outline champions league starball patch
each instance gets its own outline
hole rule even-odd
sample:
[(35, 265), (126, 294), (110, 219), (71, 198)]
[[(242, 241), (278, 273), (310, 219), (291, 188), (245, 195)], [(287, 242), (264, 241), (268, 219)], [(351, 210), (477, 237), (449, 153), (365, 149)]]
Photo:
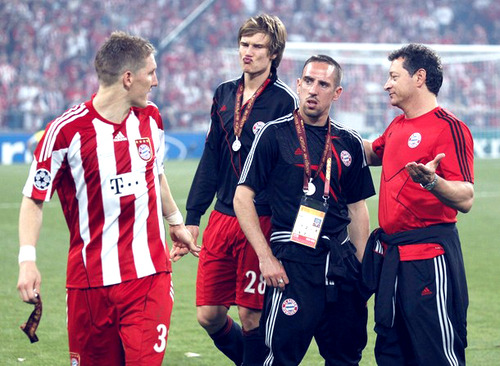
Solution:
[(296, 314), (298, 310), (298, 305), (295, 300), (294, 300), (290, 298), (284, 300), (281, 307), (282, 307), (282, 310), (285, 315), (291, 316)]
[(343, 150), (340, 154), (340, 157), (343, 163), (346, 167), (348, 167), (350, 166), (352, 162), (352, 158), (348, 151)]
[(416, 132), (409, 137), (408, 142), (408, 146), (411, 148), (416, 148), (421, 142), (422, 138), (420, 133)]
[(265, 123), (261, 121), (259, 121), (254, 124), (252, 128), (253, 132), (255, 135), (264, 127)]
[(135, 141), (140, 158), (145, 161), (148, 162), (152, 159), (153, 154), (152, 153), (152, 149), (151, 144), (149, 138), (141, 138), (143, 139), (139, 139), (135, 140)]
[(34, 179), (34, 185), (37, 189), (42, 190), (47, 190), (51, 183), (51, 175), (49, 171), (45, 169), (38, 169), (36, 172)]

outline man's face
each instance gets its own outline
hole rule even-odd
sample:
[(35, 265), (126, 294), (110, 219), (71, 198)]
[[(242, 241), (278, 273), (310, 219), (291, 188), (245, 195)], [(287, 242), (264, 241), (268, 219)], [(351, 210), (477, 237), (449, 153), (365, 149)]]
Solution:
[(146, 59), (145, 66), (134, 73), (132, 75), (129, 93), (130, 101), (131, 105), (137, 107), (143, 108), (147, 106), (148, 99), (148, 95), (152, 88), (158, 86), (158, 81), (157, 77), (156, 72), (157, 65), (153, 53)]
[(411, 76), (407, 70), (403, 68), (403, 58), (399, 58), (392, 61), (389, 71), (389, 77), (384, 86), (384, 90), (388, 91), (391, 105), (398, 107), (404, 111), (405, 106), (408, 106), (412, 95), (414, 94), (416, 86), (415, 83), (415, 78)]
[(251, 36), (242, 36), (239, 45), (239, 58), (241, 67), (243, 72), (253, 77), (269, 72), (271, 68), (272, 60), (276, 58), (276, 55), (270, 55), (268, 47), (269, 43), (269, 36), (263, 33), (257, 33)]
[(305, 66), (301, 78), (297, 80), (297, 90), (299, 98), (299, 104), (300, 112), (306, 122), (326, 121), (332, 102), (338, 100), (342, 91), (342, 87), (336, 85), (335, 81), (336, 75), (334, 66), (324, 62), (311, 62)]

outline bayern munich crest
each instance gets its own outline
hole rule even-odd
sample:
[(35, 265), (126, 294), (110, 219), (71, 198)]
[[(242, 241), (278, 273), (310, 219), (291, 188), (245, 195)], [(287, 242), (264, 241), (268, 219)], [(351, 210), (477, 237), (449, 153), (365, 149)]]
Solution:
[(350, 166), (352, 162), (352, 158), (349, 152), (348, 152), (344, 150), (340, 153), (340, 157), (343, 163), (346, 167), (348, 167)]
[(282, 310), (285, 315), (291, 316), (296, 314), (298, 310), (298, 305), (295, 300), (294, 300), (290, 298), (284, 300), (281, 307), (282, 307)]
[(70, 352), (70, 362), (71, 366), (79, 366), (80, 364), (80, 355), (78, 353)]
[(135, 141), (140, 158), (145, 161), (148, 162), (151, 160), (153, 155), (152, 152), (151, 142), (150, 142), (149, 138), (143, 138), (139, 139), (136, 139)]
[(255, 135), (264, 127), (265, 123), (261, 121), (259, 121), (254, 124), (252, 128), (253, 132)]
[(45, 169), (38, 169), (36, 172), (34, 179), (34, 185), (37, 189), (42, 190), (47, 190), (51, 183), (51, 175), (49, 171)]
[(416, 148), (421, 142), (422, 138), (420, 133), (416, 132), (409, 137), (408, 142), (408, 146), (411, 148)]

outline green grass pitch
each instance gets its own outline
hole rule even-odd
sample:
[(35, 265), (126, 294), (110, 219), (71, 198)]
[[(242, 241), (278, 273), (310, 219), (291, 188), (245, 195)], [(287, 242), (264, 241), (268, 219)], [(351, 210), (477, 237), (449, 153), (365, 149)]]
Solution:
[[(18, 229), (17, 225), (21, 190), (27, 175), (28, 165), (9, 166), (0, 166), (0, 229), (2, 246), (0, 260), (0, 365), (67, 365), (69, 361), (65, 321), (65, 272), (68, 241), (68, 233), (57, 198), (45, 205), (44, 223), (38, 248), (38, 265), (42, 275), (42, 294), (44, 302), (44, 311), (41, 323), (37, 331), (40, 341), (32, 345), (18, 327), (26, 320), (33, 307), (19, 300), (16, 288), (18, 269), (17, 261), (18, 247)], [(471, 212), (465, 215), (460, 214), (458, 225), (463, 247), (468, 279), (470, 302), (468, 317), (468, 340), (467, 357), (469, 365), (498, 365), (500, 358), (500, 191), (500, 160), (477, 160), (475, 168), (475, 202)], [(175, 302), (164, 365), (232, 365), (214, 346), (197, 322), (194, 301), (195, 296), (196, 258), (186, 257), (174, 265)], [(164, 167), (172, 190), (181, 211), (185, 214), (185, 201), (198, 161), (167, 161)], [(362, 366), (375, 365), (373, 354), (374, 341), (372, 299), (369, 303), (370, 317), (368, 326), (369, 342), (363, 354)], [(302, 365), (323, 365), (316, 346), (312, 344)], [(377, 197), (368, 200), (372, 229), (377, 225), (376, 207)], [(380, 169), (372, 169), (374, 180), (379, 181)], [(235, 309), (231, 309), (232, 316), (237, 318)], [(206, 225), (206, 216), (201, 226)]]

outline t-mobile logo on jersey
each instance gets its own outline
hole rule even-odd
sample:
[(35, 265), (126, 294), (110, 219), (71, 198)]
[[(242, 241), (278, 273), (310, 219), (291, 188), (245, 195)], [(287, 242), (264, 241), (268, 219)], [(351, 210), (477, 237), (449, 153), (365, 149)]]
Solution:
[(136, 195), (136, 197), (146, 193), (147, 191), (146, 183), (144, 179), (144, 175), (139, 173), (129, 172), (131, 173), (126, 173), (115, 176), (109, 178), (108, 183), (108, 187), (111, 194), (121, 197), (131, 195)]

